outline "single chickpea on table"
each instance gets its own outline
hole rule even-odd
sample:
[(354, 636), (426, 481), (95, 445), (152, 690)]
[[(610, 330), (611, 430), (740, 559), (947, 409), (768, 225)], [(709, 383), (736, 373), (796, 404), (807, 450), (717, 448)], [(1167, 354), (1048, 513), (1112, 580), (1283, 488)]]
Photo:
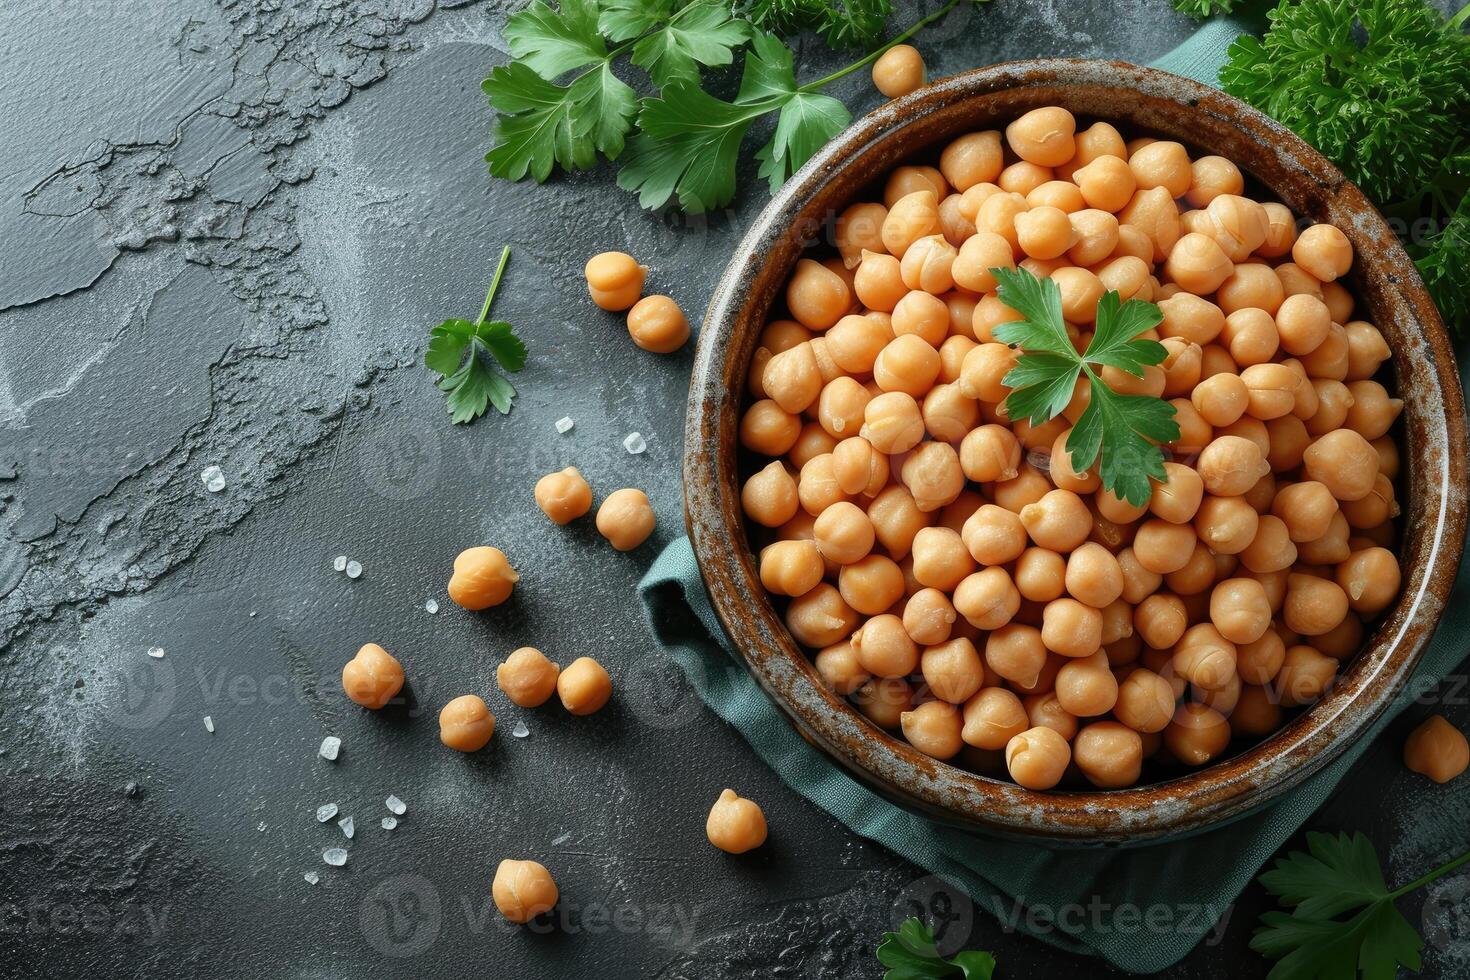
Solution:
[[(1066, 108), (1033, 108), (1001, 128), (960, 135), (927, 161), (895, 168), (876, 199), (852, 204), (834, 222), (836, 255), (800, 258), (752, 360), (738, 438), (751, 457), (739, 493), (759, 558), (759, 576), (824, 681), (870, 719), (938, 759), (997, 767), (1026, 788), (1050, 789), (1069, 779), (1108, 789), (1135, 784), (1149, 765), (1201, 766), (1280, 727), (1292, 711), (1320, 699), (1402, 586), (1395, 548), (1399, 451), (1391, 433), (1403, 406), (1378, 375), (1392, 352), (1341, 281), (1354, 263), (1350, 240), (1330, 224), (1300, 226), (1285, 205), (1253, 200), (1235, 163), (1164, 138), (1127, 137), (1106, 120), (1081, 125)], [(1045, 422), (1007, 417), (1008, 377), (1024, 353), (996, 339), (998, 327), (1023, 317), (999, 298), (999, 270), (1020, 270), (1056, 283), (1064, 325), (1079, 352), (1087, 348), (1106, 292), (1157, 305), (1159, 324), (1139, 335), (1163, 346), (1164, 360), (1135, 375), (1108, 365), (1097, 372), (1113, 392), (1167, 401), (1181, 433), (1164, 450), (1164, 476), (1138, 504), (1104, 488), (1096, 462), (1080, 472), (1066, 446), (1092, 395), (1084, 378), (1061, 411)], [(923, 83), (922, 59), (898, 46), (874, 62), (874, 84), (895, 98)]]

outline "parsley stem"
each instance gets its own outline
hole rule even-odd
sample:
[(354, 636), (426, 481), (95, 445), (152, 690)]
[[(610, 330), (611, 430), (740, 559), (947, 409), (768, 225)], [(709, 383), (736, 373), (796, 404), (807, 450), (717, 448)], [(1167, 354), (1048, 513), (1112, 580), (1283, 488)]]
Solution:
[[(893, 47), (906, 41), (929, 25), (944, 18), (961, 0), (950, 0), (937, 11), (919, 20), (906, 30), (863, 58), (831, 74), (815, 81), (799, 87), (800, 92), (814, 92), (858, 69), (862, 68), (876, 60)], [(985, 0), (976, 0), (976, 2), (985, 2)]]
[(483, 306), (476, 323), (483, 324), (488, 316), (491, 305), (510, 255), (510, 246), (504, 246), (500, 259), (487, 293)]
[(1456, 31), (1460, 29), (1470, 17), (1470, 3), (1467, 3), (1448, 21), (1446, 26), (1449, 31)]
[(1423, 876), (1395, 890), (1389, 894), (1388, 899), (1394, 900), (1422, 887), (1463, 865), (1470, 861), (1470, 850), (1462, 854)]

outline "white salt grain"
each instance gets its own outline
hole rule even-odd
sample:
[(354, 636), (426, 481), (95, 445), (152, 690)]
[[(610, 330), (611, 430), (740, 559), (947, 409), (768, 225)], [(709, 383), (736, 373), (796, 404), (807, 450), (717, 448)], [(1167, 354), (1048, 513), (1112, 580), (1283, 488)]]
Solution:
[(215, 730), (214, 724), (211, 716), (205, 715), (207, 716), (203, 716), (203, 722), (204, 726), (208, 732), (213, 733)]
[(623, 445), (626, 451), (630, 454), (641, 454), (646, 450), (647, 446), (646, 442), (639, 432), (631, 432), (623, 441)]
[(165, 652), (164, 648), (157, 646), (152, 646), (147, 649), (147, 654), (150, 658), (161, 659), (165, 656)]
[(333, 561), (333, 566), (334, 570), (340, 572), (345, 571), (348, 563), (348, 558), (344, 555), (338, 555)]
[(381, 823), (382, 829), (391, 831), (397, 827), (397, 818), (392, 816), (389, 816), (382, 818)]
[(406, 811), (406, 804), (395, 795), (389, 795), (384, 802), (386, 806), (394, 815), (403, 815)]
[(439, 609), (439, 605), (436, 600), (430, 599), (423, 605), (426, 612), (432, 615), (437, 613)]
[(216, 493), (223, 490), (227, 483), (220, 467), (216, 465), (212, 465), (205, 468), (200, 474), (201, 480), (209, 492)]
[(573, 419), (569, 417), (563, 417), (555, 422), (556, 431), (560, 434), (564, 434), (573, 429), (575, 423)]
[(322, 857), (325, 863), (331, 866), (338, 867), (345, 865), (348, 858), (348, 853), (345, 849), (336, 847), (325, 849), (322, 853)]
[(530, 733), (529, 729), (523, 721), (518, 721), (512, 730), (513, 737), (518, 738), (526, 738)]
[(338, 811), (338, 806), (334, 803), (320, 805), (316, 811), (316, 818), (318, 822), (323, 823), (327, 822), (337, 815)]
[(314, 871), (306, 871), (303, 876), (305, 881), (309, 884), (314, 886), (319, 883), (320, 877), (318, 873)]
[(345, 569), (346, 575), (351, 579), (357, 579), (362, 573), (362, 565), (354, 559), (347, 562)]
[(319, 749), (319, 757), (329, 761), (335, 761), (338, 757), (341, 745), (341, 738), (334, 736), (328, 736), (323, 739)]
[(265, 831), (267, 825), (263, 820), (257, 825), (257, 830), (261, 832)]
[(355, 830), (354, 819), (349, 815), (338, 821), (338, 826), (346, 837), (349, 839), (353, 838)]

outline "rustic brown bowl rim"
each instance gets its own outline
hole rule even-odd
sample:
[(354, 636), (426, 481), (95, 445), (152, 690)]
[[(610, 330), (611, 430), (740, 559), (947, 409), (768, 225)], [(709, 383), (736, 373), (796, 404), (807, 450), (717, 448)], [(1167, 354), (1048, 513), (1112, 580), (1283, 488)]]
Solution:
[[(686, 524), (714, 609), (747, 667), (800, 732), (860, 781), (907, 808), (969, 829), (1074, 844), (1126, 844), (1195, 832), (1254, 811), (1323, 768), (1373, 724), (1408, 680), (1444, 608), (1464, 543), (1466, 504), (1465, 414), (1451, 344), (1410, 259), (1376, 209), (1329, 161), (1275, 121), (1216, 89), (1163, 72), (1121, 62), (1039, 58), (981, 68), (936, 82), (865, 115), (828, 144), (785, 185), (755, 220), (718, 283), (701, 332), (690, 386), (684, 465)], [(1408, 498), (1400, 553), (1405, 572), (1402, 594), (1327, 696), (1268, 739), (1215, 764), (1164, 782), (1111, 791), (1036, 792), (936, 761), (874, 726), (823, 684), (762, 590), (740, 512), (736, 446), (743, 377), (760, 325), (808, 237), (865, 182), (950, 137), (1044, 104), (1064, 104), (1079, 113), (1169, 135), (1232, 158), (1301, 216), (1334, 222), (1348, 234), (1359, 258), (1351, 285), (1393, 345), (1399, 394), (1407, 401), (1401, 425)]]

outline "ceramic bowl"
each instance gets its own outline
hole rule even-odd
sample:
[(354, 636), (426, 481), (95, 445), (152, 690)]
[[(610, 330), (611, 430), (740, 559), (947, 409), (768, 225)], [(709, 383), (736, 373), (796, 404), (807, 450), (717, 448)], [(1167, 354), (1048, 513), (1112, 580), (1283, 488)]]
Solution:
[[(756, 219), (719, 281), (701, 333), (690, 390), (684, 462), (686, 521), (715, 610), (741, 658), (800, 732), (859, 780), (904, 806), (970, 829), (1055, 842), (1127, 844), (1192, 833), (1251, 812), (1310, 777), (1361, 736), (1410, 677), (1445, 605), (1463, 548), (1466, 510), (1466, 423), (1453, 353), (1434, 306), (1399, 242), (1373, 205), (1326, 159), (1280, 125), (1228, 95), (1177, 76), (1124, 63), (1057, 59), (1017, 62), (979, 69), (937, 82), (866, 115), (833, 140), (788, 182)], [(1032, 791), (934, 760), (874, 726), (824, 685), (761, 586), (740, 507), (737, 426), (755, 342), (803, 249), (821, 236), (830, 218), (856, 199), (897, 165), (931, 158), (946, 141), (964, 132), (1000, 127), (1029, 109), (1061, 104), (1081, 119), (1107, 119), (1128, 132), (1161, 135), (1235, 161), (1256, 184), (1306, 218), (1333, 223), (1350, 237), (1357, 257), (1348, 285), (1393, 348), (1392, 371), (1405, 407), (1396, 431), (1402, 447), (1402, 592), (1327, 695), (1272, 736), (1213, 765), (1161, 782), (1115, 791)]]

